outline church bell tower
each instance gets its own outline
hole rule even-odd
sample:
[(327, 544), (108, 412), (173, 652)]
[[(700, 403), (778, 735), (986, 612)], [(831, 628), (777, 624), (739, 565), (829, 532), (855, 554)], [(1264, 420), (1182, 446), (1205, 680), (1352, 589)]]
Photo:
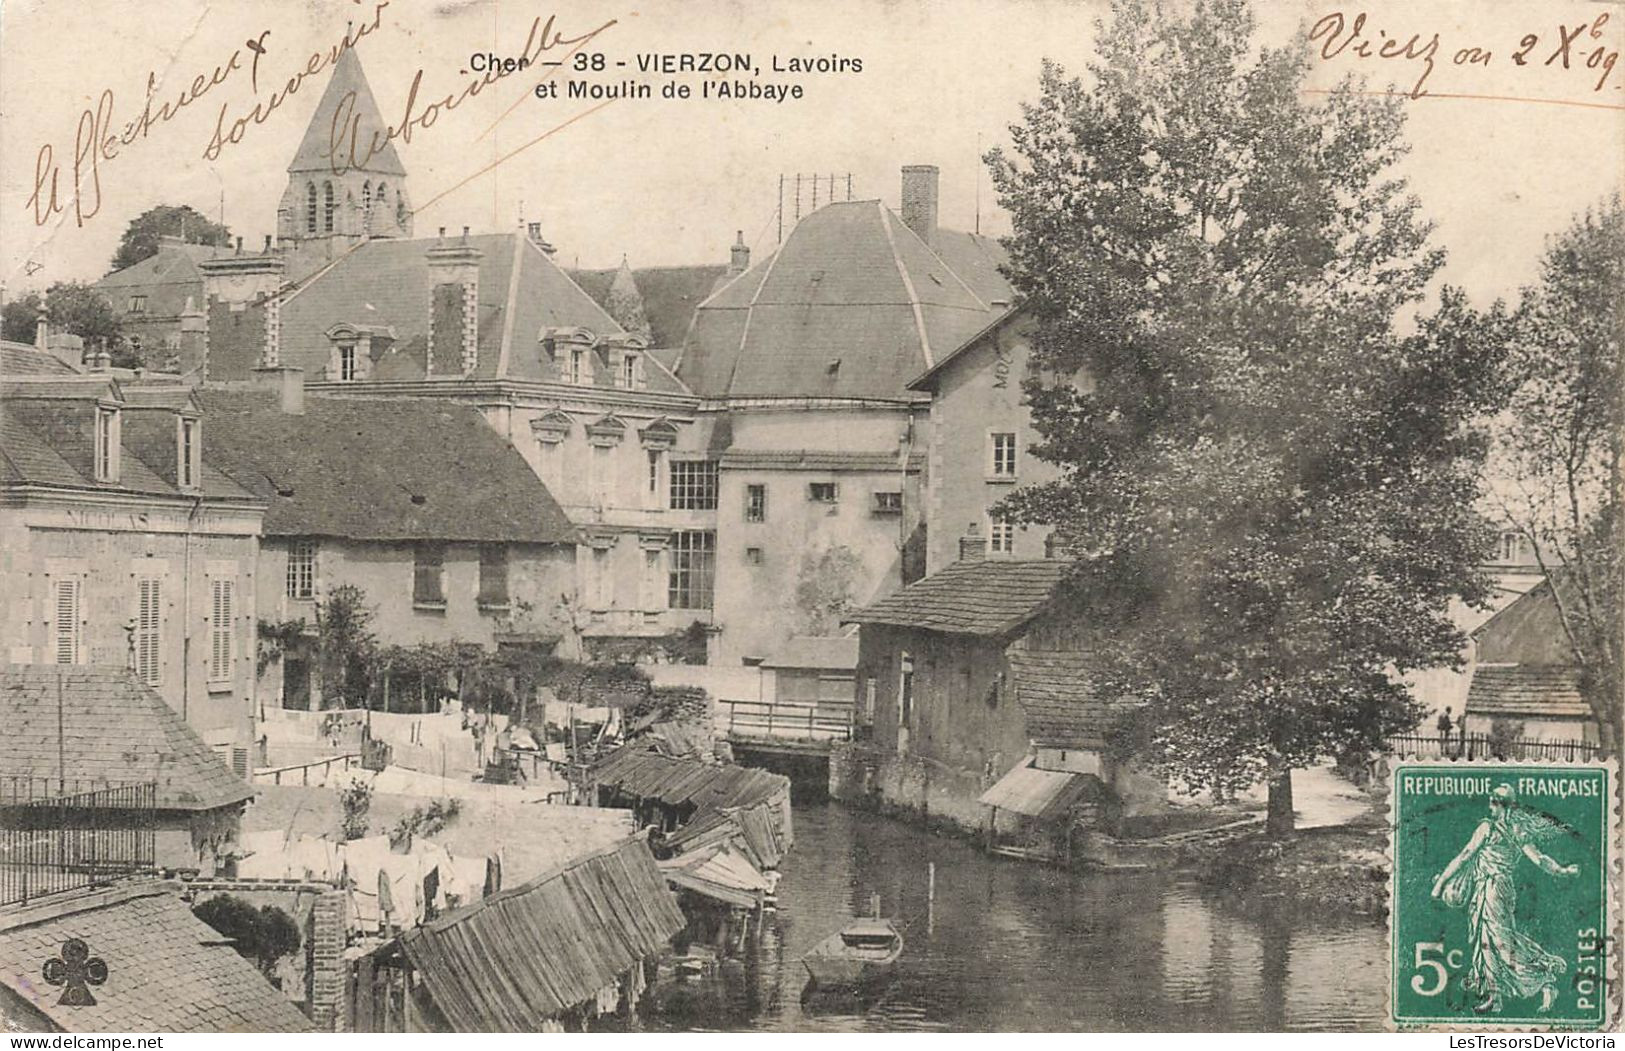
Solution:
[(403, 238), (412, 236), (412, 211), (406, 188), (406, 172), (393, 143), (384, 139), (388, 126), (371, 91), (354, 48), (346, 46), (333, 68), (332, 75), (289, 168), (289, 181), (278, 210), (278, 241), (296, 244), (326, 240), (346, 245), (372, 238)]

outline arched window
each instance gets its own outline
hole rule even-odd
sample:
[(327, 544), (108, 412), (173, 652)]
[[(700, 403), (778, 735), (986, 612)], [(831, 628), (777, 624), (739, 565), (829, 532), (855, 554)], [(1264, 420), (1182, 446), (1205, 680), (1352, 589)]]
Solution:
[(329, 233), (333, 232), (334, 216), (336, 206), (334, 188), (331, 182), (324, 182), (324, 210), (323, 233)]
[(307, 185), (306, 218), (306, 225), (307, 233), (312, 234), (317, 233), (317, 191), (314, 183), (310, 181)]

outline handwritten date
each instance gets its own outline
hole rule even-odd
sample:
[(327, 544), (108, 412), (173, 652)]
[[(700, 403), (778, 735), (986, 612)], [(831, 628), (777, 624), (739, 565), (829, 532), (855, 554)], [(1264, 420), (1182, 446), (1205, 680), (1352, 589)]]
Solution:
[[(1446, 62), (1459, 67), (1491, 66), (1497, 53), (1493, 47), (1465, 46), (1451, 51), (1445, 48), (1439, 33), (1390, 33), (1386, 28), (1368, 27), (1368, 16), (1362, 11), (1350, 17), (1336, 10), (1315, 22), (1310, 31), (1310, 41), (1319, 44), (1318, 56), (1327, 62), (1345, 56), (1355, 60), (1388, 60), (1411, 64), (1418, 74), (1407, 95), (1415, 100), (1429, 94), (1425, 86), (1439, 64)], [(1589, 70), (1595, 77), (1590, 90), (1600, 93), (1607, 85), (1619, 57), (1619, 49), (1601, 43), (1611, 15), (1604, 11), (1583, 22), (1557, 24), (1553, 33), (1526, 32), (1508, 55), (1517, 67)]]

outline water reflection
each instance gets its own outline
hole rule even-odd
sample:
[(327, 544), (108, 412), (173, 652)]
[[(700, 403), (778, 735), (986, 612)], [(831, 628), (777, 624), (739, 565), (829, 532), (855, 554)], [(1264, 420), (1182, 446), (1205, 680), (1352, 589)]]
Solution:
[[(827, 804), (796, 809), (796, 843), (781, 884), (780, 909), (745, 960), (729, 962), (716, 980), (659, 984), (644, 1012), (646, 1028), (825, 1031), (900, 1030), (1248, 1030), (1380, 1028), (1384, 998), (1385, 953), (1382, 927), (1271, 913), (1255, 919), (1220, 907), (1205, 892), (1175, 877), (1145, 874), (1077, 876), (1030, 864), (990, 858), (957, 841), (939, 839), (904, 825)], [(907, 944), (893, 982), (862, 996), (809, 993), (800, 957), (849, 918), (865, 914), (877, 892), (886, 914), (900, 921)], [(936, 901), (928, 902), (927, 863), (936, 864)]]

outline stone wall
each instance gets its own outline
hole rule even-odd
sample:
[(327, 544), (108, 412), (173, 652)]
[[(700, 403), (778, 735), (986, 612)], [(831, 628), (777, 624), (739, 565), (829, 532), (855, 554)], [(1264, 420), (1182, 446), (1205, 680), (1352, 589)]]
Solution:
[(923, 757), (888, 753), (860, 743), (843, 742), (832, 745), (829, 762), (831, 798), (848, 805), (868, 809), (923, 825), (969, 836), (979, 836), (985, 827), (986, 813), (978, 800), (987, 787), (982, 776), (953, 769)]

